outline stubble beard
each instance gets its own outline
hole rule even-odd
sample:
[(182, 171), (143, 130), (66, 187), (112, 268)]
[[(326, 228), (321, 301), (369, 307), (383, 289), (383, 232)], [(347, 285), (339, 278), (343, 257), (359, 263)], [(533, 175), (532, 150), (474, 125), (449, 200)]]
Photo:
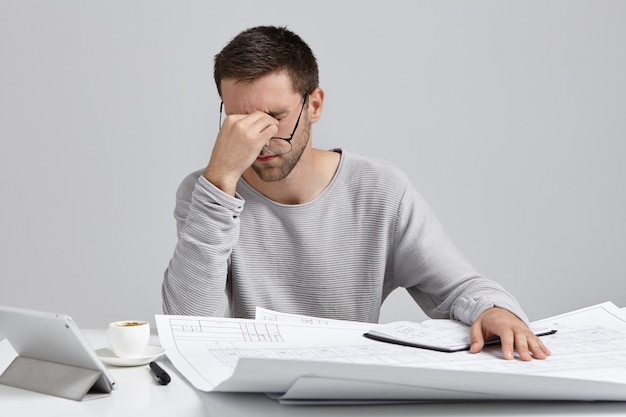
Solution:
[(279, 181), (287, 177), (292, 171), (299, 161), (310, 139), (310, 123), (305, 123), (302, 131), (300, 137), (294, 137), (291, 151), (285, 154), (277, 156), (281, 162), (279, 166), (269, 168), (256, 163), (252, 165), (253, 170), (262, 181), (269, 182)]

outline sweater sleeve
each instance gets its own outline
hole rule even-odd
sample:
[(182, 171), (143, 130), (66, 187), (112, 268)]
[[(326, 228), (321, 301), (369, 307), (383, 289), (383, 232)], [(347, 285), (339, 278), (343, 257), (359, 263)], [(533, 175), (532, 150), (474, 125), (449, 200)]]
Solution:
[(401, 200), (395, 230), (393, 271), (399, 285), (405, 287), (428, 316), (435, 318), (451, 318), (470, 324), (484, 311), (492, 307), (502, 307), (512, 312), (525, 321), (529, 321), (516, 299), (497, 283), (480, 275), (458, 250), (431, 209), (411, 184), (407, 183), (406, 191)]
[(200, 171), (187, 176), (177, 191), (174, 216), (176, 220), (178, 240), (174, 253), (165, 272), (162, 286), (163, 312), (169, 314), (214, 316), (225, 316), (228, 312), (228, 300), (226, 294), (230, 255), (239, 238), (239, 216), (243, 209), (244, 201), (226, 194), (214, 186), (202, 176)]

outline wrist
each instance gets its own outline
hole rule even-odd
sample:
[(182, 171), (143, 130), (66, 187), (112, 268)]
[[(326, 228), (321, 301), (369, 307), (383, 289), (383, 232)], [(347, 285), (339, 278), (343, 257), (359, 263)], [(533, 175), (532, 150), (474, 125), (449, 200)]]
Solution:
[(234, 179), (224, 175), (217, 174), (213, 172), (208, 168), (203, 172), (203, 177), (213, 185), (221, 190), (225, 193), (234, 197), (236, 193), (236, 186), (239, 178)]

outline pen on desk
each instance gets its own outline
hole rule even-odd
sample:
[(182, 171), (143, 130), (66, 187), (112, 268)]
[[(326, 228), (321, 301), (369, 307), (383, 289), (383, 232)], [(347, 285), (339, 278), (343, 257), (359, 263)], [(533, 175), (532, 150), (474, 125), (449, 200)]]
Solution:
[(160, 385), (167, 385), (171, 380), (171, 379), (168, 373), (163, 369), (154, 361), (153, 361), (149, 363), (150, 368), (154, 374)]

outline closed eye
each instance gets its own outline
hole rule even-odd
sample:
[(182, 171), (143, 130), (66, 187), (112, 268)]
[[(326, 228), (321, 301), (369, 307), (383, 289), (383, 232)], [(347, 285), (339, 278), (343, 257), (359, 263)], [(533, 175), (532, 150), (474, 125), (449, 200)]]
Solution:
[(284, 111), (280, 112), (266, 112), (267, 114), (276, 119), (280, 121), (282, 119), (286, 116), (286, 112)]

